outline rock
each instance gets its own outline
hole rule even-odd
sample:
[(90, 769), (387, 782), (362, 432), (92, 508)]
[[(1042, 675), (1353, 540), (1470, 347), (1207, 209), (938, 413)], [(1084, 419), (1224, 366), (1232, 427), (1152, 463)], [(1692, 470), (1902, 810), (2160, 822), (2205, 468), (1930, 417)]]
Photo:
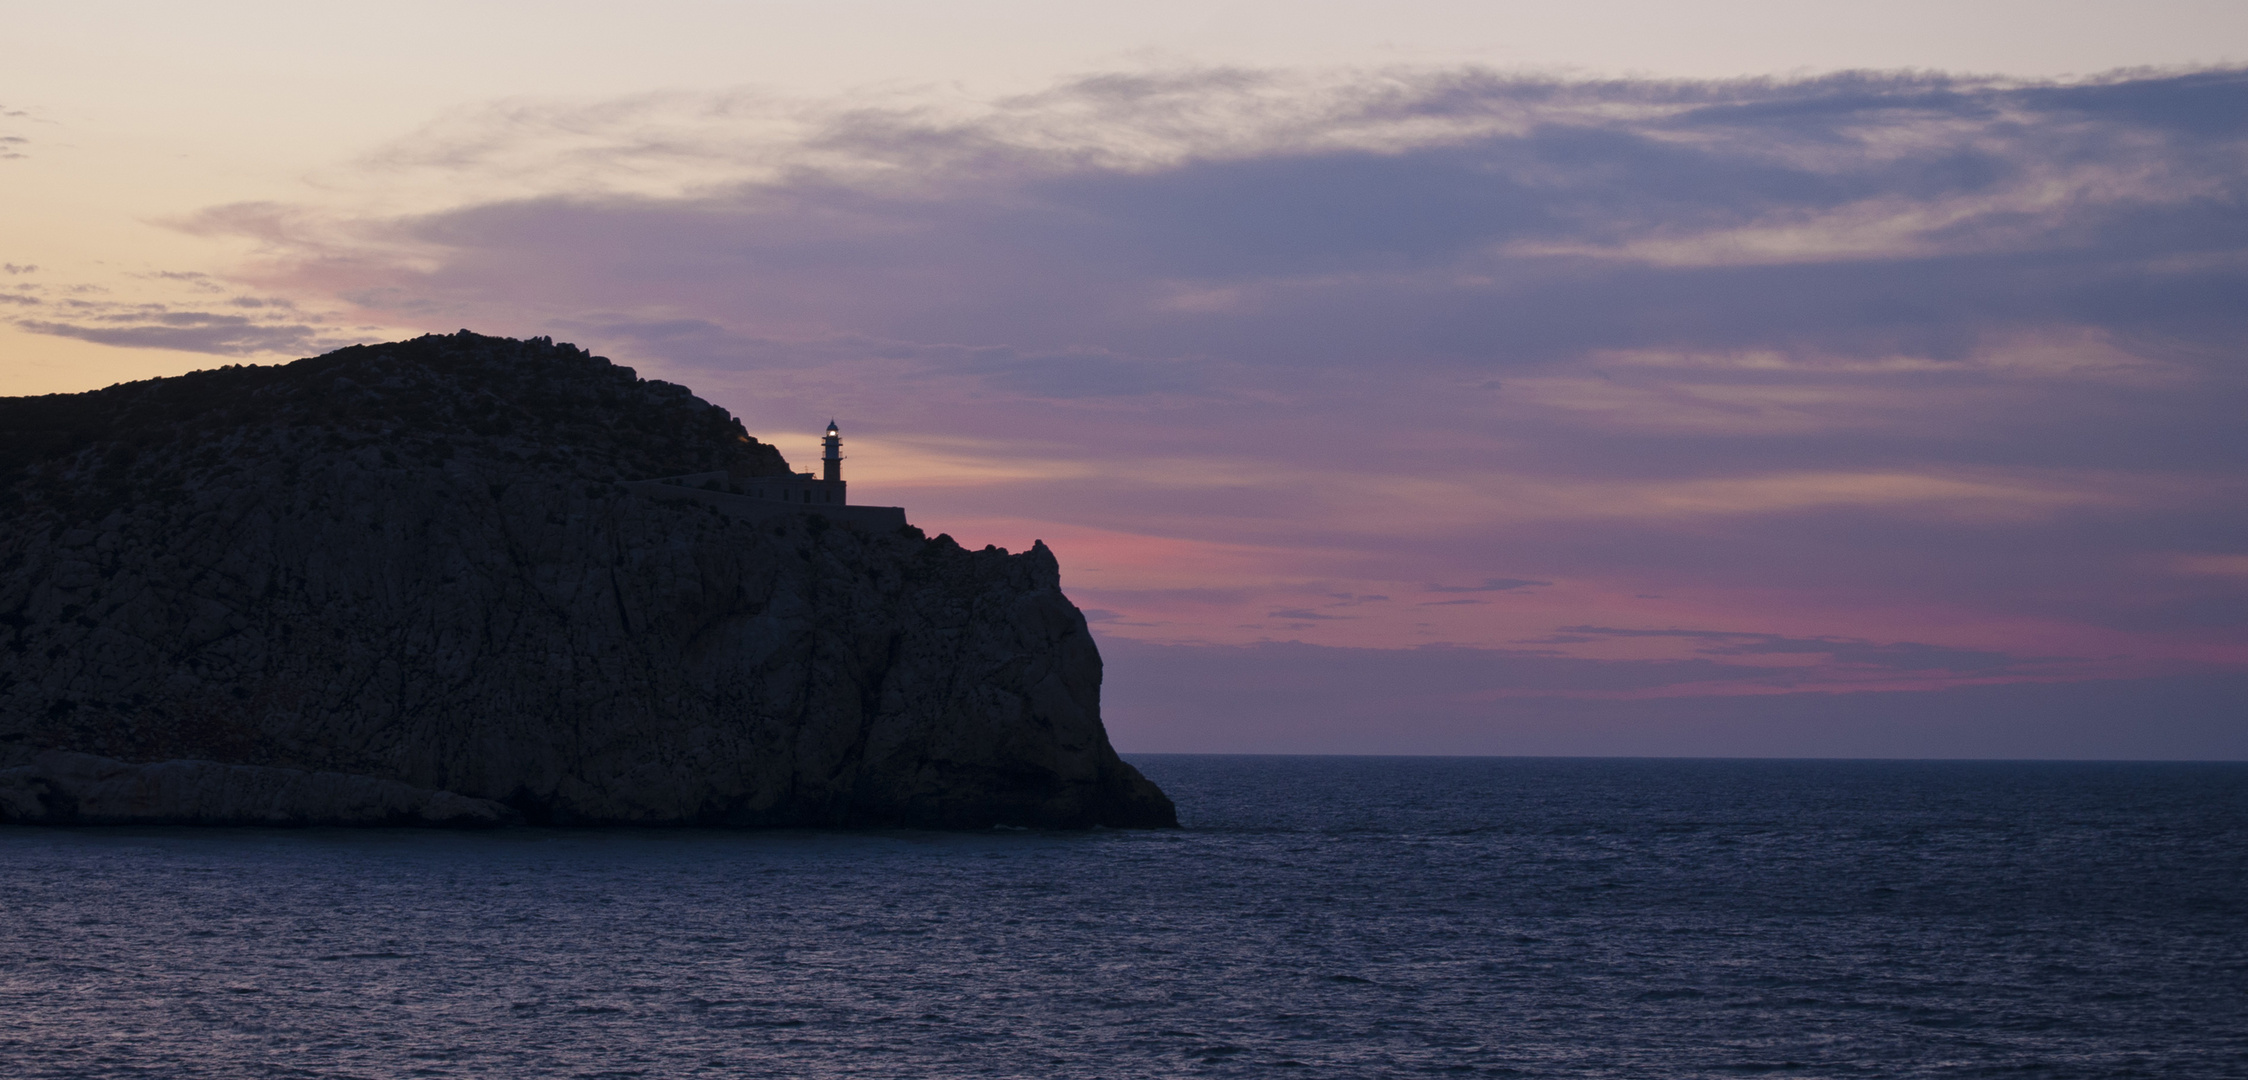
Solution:
[(24, 824), (133, 825), (191, 824), (304, 826), (317, 825), (431, 825), (455, 827), (492, 827), (520, 817), (504, 804), (372, 777), (186, 760), (133, 764), (93, 755), (50, 750), (34, 754), (25, 765), (0, 770), (0, 822)]
[[(1048, 549), (971, 551), (912, 529), (865, 529), (809, 513), (745, 522), (696, 503), (642, 497), (623, 482), (720, 468), (738, 476), (785, 474), (789, 465), (719, 408), (568, 346), (462, 334), (350, 349), (280, 367), (235, 367), (79, 394), (0, 400), (0, 737), (25, 753), (70, 752), (112, 764), (39, 756), (9, 769), (0, 797), (10, 821), (53, 820), (65, 796), (82, 822), (99, 805), (131, 821), (396, 820), (511, 812), (530, 822), (832, 826), (1155, 826), (1176, 824), (1170, 800), (1113, 753), (1099, 715), (1100, 655)], [(351, 787), (348, 814), (319, 785)]]

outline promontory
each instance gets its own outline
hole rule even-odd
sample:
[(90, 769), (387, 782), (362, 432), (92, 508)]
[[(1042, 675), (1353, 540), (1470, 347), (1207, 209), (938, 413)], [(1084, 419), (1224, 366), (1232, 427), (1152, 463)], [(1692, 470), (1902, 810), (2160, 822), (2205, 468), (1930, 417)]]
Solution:
[(721, 408), (569, 345), (462, 333), (350, 348), (280, 366), (234, 366), (69, 395), (0, 399), (0, 822), (62, 824), (675, 824), (820, 827), (1142, 827), (1175, 825), (1172, 802), (1113, 751), (1100, 717), (1101, 657), (1047, 547), (969, 550), (905, 524), (900, 511), (844, 506)]

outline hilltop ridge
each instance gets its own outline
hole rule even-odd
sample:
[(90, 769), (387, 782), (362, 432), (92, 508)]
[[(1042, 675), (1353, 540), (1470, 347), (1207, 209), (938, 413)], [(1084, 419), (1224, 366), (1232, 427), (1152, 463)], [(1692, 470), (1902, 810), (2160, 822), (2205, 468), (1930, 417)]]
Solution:
[[(748, 476), (787, 475), (790, 466), (774, 448), (750, 437), (737, 419), (675, 384), (651, 380), (569, 344), (481, 337), (466, 331), (389, 344), (355, 346), (285, 365), (238, 365), (122, 384), (84, 393), (0, 399), (0, 498), (53, 496), (162, 497), (184, 477), (250, 451), (278, 451), (292, 456), (376, 444), (420, 462), (443, 462), (468, 442), (494, 456), (513, 454), (599, 480), (635, 479), (664, 473), (729, 469)], [(78, 507), (68, 497), (47, 504), (66, 516)], [(21, 487), (24, 479), (63, 481)]]

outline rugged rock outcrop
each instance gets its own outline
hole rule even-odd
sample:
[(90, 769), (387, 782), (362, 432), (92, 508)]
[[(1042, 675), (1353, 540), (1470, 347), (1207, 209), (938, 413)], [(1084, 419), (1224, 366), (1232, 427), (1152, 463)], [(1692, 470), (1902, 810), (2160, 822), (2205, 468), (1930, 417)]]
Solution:
[(0, 820), (61, 824), (395, 825), (497, 826), (520, 818), (504, 804), (367, 776), (198, 761), (172, 761), (136, 764), (80, 753), (12, 748), (0, 757), (21, 760), (23, 764), (0, 769)]
[(1169, 799), (1114, 754), (1098, 716), (1100, 657), (1048, 551), (969, 550), (914, 529), (867, 531), (807, 513), (754, 522), (633, 493), (623, 481), (723, 468), (738, 477), (786, 473), (788, 464), (719, 408), (567, 345), (480, 337), (463, 331), (268, 367), (235, 367), (69, 395), (0, 400), (0, 819), (19, 821), (604, 822), (843, 826), (1156, 826), (1176, 823)]

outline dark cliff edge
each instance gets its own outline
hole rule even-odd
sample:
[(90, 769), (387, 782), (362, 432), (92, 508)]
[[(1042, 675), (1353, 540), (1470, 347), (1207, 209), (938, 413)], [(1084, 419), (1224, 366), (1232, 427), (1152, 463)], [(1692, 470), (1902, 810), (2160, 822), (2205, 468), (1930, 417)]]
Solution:
[(742, 477), (786, 474), (789, 465), (720, 408), (570, 346), (460, 332), (269, 366), (238, 366), (66, 395), (0, 400), (0, 821), (22, 823), (393, 824), (610, 824), (934, 828), (1175, 826), (1171, 800), (1113, 752), (1099, 717), (1100, 655), (1048, 549), (972, 551), (909, 528), (872, 530), (804, 512), (743, 521), (696, 502), (645, 498), (626, 483), (717, 469)]

